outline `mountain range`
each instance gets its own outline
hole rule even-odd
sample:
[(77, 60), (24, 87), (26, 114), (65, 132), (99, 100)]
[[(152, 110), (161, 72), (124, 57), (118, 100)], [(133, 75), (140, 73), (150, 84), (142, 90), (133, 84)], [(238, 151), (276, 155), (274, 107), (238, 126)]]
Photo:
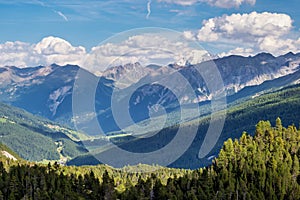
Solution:
[[(129, 64), (122, 66), (118, 66), (108, 69), (101, 74), (97, 76), (74, 65), (59, 66), (54, 64), (49, 66), (41, 66), (30, 68), (19, 68), (6, 66), (0, 68), (0, 101), (25, 109), (31, 113), (36, 114), (61, 123), (73, 126), (72, 117), (72, 93), (78, 69), (84, 72), (91, 82), (85, 84), (98, 83), (95, 100), (96, 108), (99, 112), (98, 119), (103, 122), (103, 127), (105, 132), (118, 130), (118, 127), (113, 123), (111, 107), (111, 97), (113, 92), (117, 91), (121, 99), (123, 93), (133, 92), (129, 103), (132, 116), (136, 122), (141, 121), (148, 118), (151, 106), (158, 104), (171, 109), (183, 104), (193, 104), (211, 100), (212, 96), (206, 83), (201, 75), (196, 69), (208, 67), (213, 63), (217, 68), (223, 80), (224, 86), (224, 91), (229, 99), (240, 92), (244, 89), (258, 87), (267, 81), (278, 79), (276, 82), (277, 87), (294, 84), (300, 81), (297, 77), (291, 78), (299, 73), (300, 55), (291, 53), (276, 57), (267, 53), (262, 53), (252, 57), (231, 56), (217, 59), (196, 65), (180, 66), (175, 65), (161, 66), (155, 65), (143, 66), (139, 63)], [(169, 83), (180, 92), (181, 96), (175, 95), (172, 91), (165, 87), (155, 83), (160, 80), (164, 80), (164, 83)], [(190, 85), (194, 92), (193, 97), (189, 96), (185, 93), (187, 85)], [(184, 82), (176, 81), (176, 75), (178, 73), (184, 77)], [(292, 77), (287, 81), (282, 81), (281, 77)], [(246, 95), (255, 95), (250, 93)]]
[[(153, 137), (146, 139), (132, 140), (130, 133), (136, 131), (131, 123), (124, 123), (125, 128), (120, 128), (115, 119), (113, 105), (121, 106), (126, 105), (133, 122), (141, 125), (150, 123), (150, 116), (160, 120), (162, 112), (160, 106), (169, 114), (167, 120), (161, 132), (168, 136), (159, 139), (166, 144), (176, 132), (176, 126), (180, 123), (200, 127), (195, 140), (190, 149), (178, 160), (171, 166), (176, 167), (194, 168), (208, 164), (210, 161), (209, 157), (213, 156), (218, 152), (224, 141), (230, 137), (239, 137), (242, 130), (251, 131), (258, 120), (282, 117), (286, 119), (286, 123), (298, 123), (298, 114), (299, 106), (295, 92), (299, 92), (300, 74), (300, 54), (290, 53), (276, 57), (267, 53), (261, 53), (253, 57), (231, 56), (219, 58), (194, 65), (189, 64), (182, 66), (171, 64), (166, 66), (152, 65), (144, 66), (138, 62), (110, 68), (100, 74), (93, 74), (76, 65), (61, 66), (54, 64), (47, 66), (40, 66), (29, 68), (19, 68), (11, 66), (0, 67), (0, 101), (24, 109), (33, 114), (55, 121), (50, 123), (56, 124), (57, 122), (72, 128), (78, 128), (86, 134), (84, 145), (62, 133), (70, 145), (70, 149), (77, 149), (75, 153), (66, 153), (65, 157), (74, 158), (69, 164), (86, 164), (87, 160), (86, 155), (82, 157), (75, 157), (97, 146), (106, 144), (107, 138), (99, 138), (97, 132), (89, 125), (90, 121), (97, 120), (106, 135), (126, 149), (140, 151), (151, 151), (151, 145), (158, 143), (157, 138)], [(204, 134), (208, 126), (211, 102), (219, 94), (226, 95), (227, 107), (227, 116), (224, 129), (216, 146), (207, 157), (201, 160), (195, 157), (204, 138)], [(79, 91), (85, 100), (85, 89), (95, 88), (94, 107), (96, 115), (91, 115), (87, 112), (73, 114), (73, 97), (79, 75), (84, 76), (84, 90)], [(207, 79), (200, 73), (207, 73), (212, 65), (220, 74), (224, 86), (221, 91), (210, 92), (208, 80), (214, 83), (214, 79)], [(47, 159), (58, 159), (60, 155), (55, 152), (60, 138), (53, 137), (48, 135), (44, 139), (51, 143), (48, 149), (52, 149)], [(180, 106), (189, 114), (182, 118), (178, 117)], [(148, 134), (159, 129), (153, 125), (153, 129), (142, 130), (140, 134)], [(21, 152), (17, 152), (24, 158), (35, 160), (43, 159), (38, 156), (31, 158)], [(200, 115), (194, 113), (195, 106), (200, 108)], [(288, 114), (291, 108), (295, 109), (293, 115)], [(95, 164), (99, 162), (92, 159), (88, 162)], [(44, 122), (37, 127), (44, 126), (50, 122)], [(7, 140), (5, 144), (16, 150), (11, 146)], [(188, 93), (186, 88), (190, 88), (192, 92)], [(30, 131), (34, 130), (40, 132), (36, 129), (30, 128)], [(43, 129), (42, 133), (49, 132)], [(90, 135), (93, 139), (89, 140)]]

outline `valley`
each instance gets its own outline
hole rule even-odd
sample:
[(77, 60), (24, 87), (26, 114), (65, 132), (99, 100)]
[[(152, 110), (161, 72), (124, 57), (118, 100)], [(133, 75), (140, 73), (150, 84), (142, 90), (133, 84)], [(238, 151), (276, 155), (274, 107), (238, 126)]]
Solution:
[[(208, 114), (198, 118), (187, 121), (182, 123), (181, 126), (185, 127), (192, 126), (197, 126), (198, 132), (192, 145), (182, 157), (172, 165), (169, 167), (190, 168), (194, 169), (211, 164), (211, 160), (209, 157), (217, 155), (224, 142), (229, 138), (239, 138), (244, 131), (251, 133), (253, 132), (258, 121), (263, 120), (273, 119), (273, 123), (277, 117), (281, 117), (285, 119), (281, 122), (285, 125), (291, 124), (300, 125), (300, 120), (296, 120), (300, 118), (300, 85), (295, 85), (273, 91), (270, 91), (255, 98), (250, 97), (246, 100), (229, 103), (226, 112), (226, 121), (223, 130), (217, 143), (212, 151), (205, 158), (200, 159), (196, 156), (198, 152), (209, 124), (209, 116)], [(177, 133), (178, 121), (171, 126), (165, 128), (159, 132), (160, 137), (146, 140), (139, 138), (133, 138), (132, 135), (127, 135), (123, 133), (114, 133), (114, 137), (101, 138), (90, 141), (83, 141), (87, 148), (91, 150), (91, 154), (84, 156), (82, 155), (70, 161), (69, 164), (82, 165), (88, 163), (101, 164), (95, 158), (99, 152), (108, 151), (106, 150), (115, 147), (108, 142), (109, 138), (116, 144), (125, 148), (133, 150), (137, 152), (150, 151), (153, 145), (161, 144), (162, 146), (170, 140)], [(150, 132), (145, 131), (144, 135), (151, 134)], [(130, 127), (128, 127), (129, 133), (130, 131)], [(155, 127), (153, 127), (153, 131), (155, 131)]]
[[(74, 65), (59, 66), (54, 64), (52, 66), (20, 69), (15, 67), (6, 67), (1, 70), (0, 77), (2, 81), (0, 98), (4, 102), (21, 108), (33, 114), (2, 104), (0, 108), (1, 114), (1, 142), (7, 145), (27, 160), (48, 162), (48, 160), (58, 161), (72, 165), (97, 164), (101, 163), (97, 158), (97, 154), (114, 150), (114, 145), (130, 151), (141, 152), (153, 151), (153, 147), (161, 148), (168, 144), (175, 136), (179, 127), (188, 134), (190, 126), (197, 131), (194, 140), (184, 154), (169, 167), (194, 169), (211, 164), (211, 158), (217, 155), (224, 142), (229, 138), (238, 138), (243, 131), (252, 132), (256, 123), (260, 120), (274, 120), (278, 117), (284, 118), (283, 124), (299, 124), (299, 84), (300, 74), (299, 65), (300, 55), (291, 53), (276, 57), (265, 52), (252, 57), (231, 56), (203, 62), (196, 65), (180, 66), (171, 65), (167, 66), (150, 65), (145, 67), (138, 63), (114, 67), (102, 73), (99, 77)], [(217, 108), (216, 116), (226, 115), (224, 127), (214, 147), (205, 157), (200, 159), (197, 155), (202, 144), (209, 125), (212, 108), (212, 97), (204, 80), (196, 71), (212, 62), (219, 70), (224, 82), (224, 91), (226, 95), (226, 107)], [(97, 83), (95, 101), (95, 107), (96, 115), (91, 115), (87, 112), (72, 114), (72, 107), (73, 89), (78, 71), (89, 79), (88, 86)], [(132, 95), (129, 101), (129, 112), (135, 124), (127, 124), (120, 130), (113, 116), (112, 103), (112, 96), (116, 90), (117, 104), (123, 105), (127, 93)], [(181, 92), (176, 96), (169, 90), (159, 85), (145, 83), (153, 83), (157, 80), (171, 81), (177, 72), (187, 79), (197, 97), (197, 101), (185, 95), (185, 86), (177, 81), (170, 82)], [(92, 120), (97, 120), (105, 134), (97, 134), (90, 124)], [(164, 114), (154, 108), (155, 104), (162, 106), (166, 113)], [(150, 122), (164, 122), (164, 125)]]
[[(62, 66), (55, 65), (25, 69), (6, 67), (10, 75), (4, 69), (0, 76), (8, 84), (2, 85), (0, 97), (4, 103), (0, 103), (0, 199), (10, 196), (16, 198), (38, 198), (46, 197), (59, 199), (63, 198), (74, 199), (164, 199), (168, 198), (191, 199), (229, 198), (260, 199), (292, 199), (300, 195), (299, 184), (299, 151), (300, 99), (300, 85), (299, 54), (288, 54), (277, 57), (263, 53), (252, 57), (232, 56), (214, 60), (224, 78), (224, 90), (226, 105), (219, 104), (213, 105), (214, 101), (222, 96), (211, 94), (205, 82), (197, 72), (197, 65), (177, 67), (175, 72), (171, 66), (147, 66), (147, 71), (139, 64), (116, 67), (102, 74), (108, 77), (99, 77), (84, 70), (77, 66), (68, 65)], [(115, 166), (103, 162), (103, 155), (111, 155), (117, 148), (135, 154), (147, 154), (163, 148), (171, 143), (177, 135), (180, 129), (182, 136), (188, 137), (195, 130), (195, 136), (186, 150), (173, 162), (167, 165), (157, 160), (144, 161), (131, 159), (117, 155), (108, 158), (117, 161)], [(96, 113), (92, 114), (83, 109), (81, 113), (72, 114), (76, 78), (79, 70), (88, 81), (89, 85), (96, 83), (95, 109)], [(124, 105), (127, 94), (131, 94), (128, 108), (134, 123), (125, 124), (125, 128), (118, 127), (113, 111), (113, 94), (116, 89), (116, 103)], [(215, 143), (204, 157), (200, 157), (201, 148), (205, 143), (209, 127), (217, 121), (211, 121), (213, 114), (216, 119), (225, 117), (224, 126)], [(185, 95), (185, 85), (175, 81), (175, 88), (183, 91), (179, 96), (154, 80), (174, 81), (175, 73), (179, 73), (187, 79), (198, 100)], [(232, 66), (236, 67), (243, 66), (233, 74), (224, 70)], [(98, 132), (93, 125), (93, 120), (97, 120), (104, 133)], [(19, 187), (23, 188), (32, 187), (32, 190), (15, 190)], [(276, 193), (270, 185), (281, 191)], [(134, 70), (136, 74), (130, 74), (130, 70)], [(17, 172), (24, 175), (16, 177)], [(155, 84), (143, 84), (150, 81)], [(6, 189), (8, 182), (11, 189)], [(125, 77), (129, 73), (132, 77)]]
[(131, 0), (122, 1), (100, 0), (53, 1), (39, 0), (24, 1), (18, 0), (0, 2), (0, 200), (234, 200), (300, 200), (300, 0), (279, 1), (245, 0)]

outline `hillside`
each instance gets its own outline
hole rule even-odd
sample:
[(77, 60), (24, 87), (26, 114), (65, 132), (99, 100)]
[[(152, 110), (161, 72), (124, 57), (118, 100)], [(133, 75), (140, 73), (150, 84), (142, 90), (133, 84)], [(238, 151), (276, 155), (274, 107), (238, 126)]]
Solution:
[[(281, 199), (300, 199), (300, 169), (299, 165), (300, 137), (300, 131), (293, 125), (283, 128), (280, 118), (276, 118), (276, 124), (273, 128), (269, 121), (261, 121), (257, 124), (254, 137), (244, 132), (239, 139), (228, 139), (224, 144), (217, 157), (209, 167), (192, 170), (171, 169), (153, 166), (154, 171), (131, 173), (139, 168), (129, 166), (122, 169), (116, 169), (103, 165), (88, 167), (68, 167), (56, 165), (34, 165), (30, 166), (26, 164), (16, 165), (9, 165), (9, 170), (4, 170), (2, 161), (0, 164), (0, 197), (6, 199), (39, 198), (50, 199), (148, 199), (247, 199), (270, 199), (274, 200)], [(139, 167), (150, 170), (151, 166), (141, 166)], [(25, 188), (32, 188), (31, 191)]]
[[(211, 164), (212, 160), (208, 159), (217, 155), (224, 142), (229, 138), (239, 138), (244, 130), (251, 133), (255, 130), (255, 126), (260, 120), (275, 119), (279, 116), (283, 119), (283, 125), (294, 124), (298, 125), (300, 121), (300, 85), (295, 85), (264, 94), (254, 96), (242, 101), (235, 101), (228, 105), (226, 119), (224, 127), (220, 137), (217, 143), (210, 153), (205, 158), (201, 159), (198, 158), (199, 149), (207, 130), (209, 121), (209, 116), (203, 116), (186, 122), (181, 125), (184, 127), (197, 126), (198, 132), (190, 148), (177, 160), (169, 167), (186, 168), (194, 169)], [(153, 151), (153, 147), (159, 148), (169, 142), (177, 132), (178, 125), (175, 125), (161, 130), (157, 137), (152, 137), (145, 139), (136, 139), (131, 136), (127, 136), (122, 133), (119, 136), (115, 135), (111, 140), (125, 149), (136, 152), (142, 152)], [(69, 165), (82, 165), (91, 164), (95, 165), (101, 163), (94, 156), (88, 155), (82, 155), (73, 159), (68, 162)], [(102, 144), (107, 144), (106, 140), (100, 139), (98, 140), (88, 141), (84, 141), (84, 143), (88, 149), (93, 149), (99, 147), (94, 152), (100, 151), (106, 146)], [(150, 132), (145, 131), (144, 135), (151, 134)], [(189, 112), (193, 112), (192, 108)], [(97, 157), (97, 153), (93, 154)], [(187, 128), (187, 135), (189, 129)]]
[(62, 157), (71, 158), (87, 151), (79, 141), (81, 134), (65, 127), (60, 126), (56, 123), (50, 121), (33, 115), (23, 110), (0, 103), (0, 142), (6, 145), (19, 155), (21, 158), (32, 161), (53, 160), (58, 160)]

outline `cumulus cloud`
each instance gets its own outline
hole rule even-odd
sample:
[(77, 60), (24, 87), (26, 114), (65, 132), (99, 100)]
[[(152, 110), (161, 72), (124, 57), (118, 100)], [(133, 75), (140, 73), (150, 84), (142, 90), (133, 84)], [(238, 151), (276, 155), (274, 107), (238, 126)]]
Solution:
[(295, 39), (289, 38), (289, 35), (293, 29), (293, 21), (289, 15), (285, 14), (264, 12), (262, 13), (253, 12), (248, 14), (238, 14), (226, 15), (209, 19), (203, 21), (201, 29), (195, 32), (187, 31), (184, 34), (186, 38), (192, 39), (196, 39), (201, 42), (225, 43), (236, 46), (236, 49), (230, 50), (229, 52), (220, 54), (221, 55), (235, 54), (242, 55), (250, 55), (256, 52), (265, 51), (272, 53), (276, 55), (285, 53), (289, 51), (298, 51), (299, 39)]
[(26, 66), (26, 64), (32, 60), (28, 54), (28, 49), (32, 48), (31, 47), (30, 44), (18, 41), (14, 42), (7, 42), (3, 44), (0, 44), (0, 64), (1, 66), (6, 65), (25, 66)]
[(76, 47), (72, 46), (69, 42), (60, 38), (50, 36), (43, 39), (38, 43), (35, 45), (33, 45), (33, 50), (34, 54), (38, 56), (41, 60), (41, 62), (48, 64), (52, 63), (56, 63), (61, 65), (70, 64), (79, 64), (82, 60), (85, 55), (86, 55), (86, 51), (84, 47), (80, 46)]
[(184, 6), (189, 6), (193, 5), (197, 3), (206, 3), (212, 6), (224, 8), (240, 7), (243, 4), (247, 4), (254, 5), (256, 2), (256, 0), (158, 0), (158, 2), (162, 2), (176, 4)]
[(109, 67), (131, 63), (139, 62), (144, 65), (151, 64), (160, 64), (162, 65), (172, 63), (183, 65), (187, 63), (197, 63), (208, 58), (208, 54), (205, 50), (197, 48), (191, 48), (186, 40), (182, 40), (183, 36), (172, 40), (159, 34), (153, 33), (146, 33), (125, 38), (121, 41), (116, 42), (112, 41), (92, 48), (91, 52), (86, 52), (85, 48), (80, 46), (75, 47), (65, 40), (57, 37), (46, 37), (36, 44), (23, 43), (18, 41), (14, 42), (7, 42), (3, 44), (0, 44), (0, 66), (5, 66), (5, 65), (21, 67), (30, 67), (40, 65), (49, 65), (55, 63), (60, 65), (73, 64), (79, 65), (89, 71), (96, 72), (102, 71)]
[(202, 49), (192, 48), (186, 42), (178, 40), (175, 41), (168, 38), (162, 36), (158, 34), (148, 33), (144, 34), (132, 36), (121, 42), (116, 44), (114, 43), (108, 43), (92, 48), (92, 50), (87, 57), (83, 65), (90, 69), (93, 71), (101, 71), (107, 68), (112, 66), (123, 65), (129, 63), (139, 62), (145, 65), (150, 64), (158, 64), (163, 65), (171, 63), (176, 63), (182, 65), (189, 63), (197, 63), (208, 58), (208, 52)]
[(258, 44), (258, 48), (261, 50), (268, 52), (270, 52), (276, 55), (280, 55), (284, 54), (288, 52), (295, 52), (295, 53), (300, 51), (300, 38), (296, 39), (284, 38), (278, 38), (270, 36), (271, 37), (266, 37), (262, 39), (259, 40)]
[(85, 48), (80, 46), (76, 47), (73, 46), (68, 42), (60, 38), (50, 36), (43, 39), (37, 44), (31, 44), (17, 41), (15, 42), (7, 42), (3, 44), (0, 44), (0, 65), (2, 66), (9, 65), (7, 66), (27, 67), (41, 65), (47, 65), (55, 63), (62, 65), (69, 64), (79, 64), (83, 58), (86, 54)]
[(240, 14), (224, 15), (220, 17), (212, 18), (203, 22), (203, 26), (199, 31), (196, 38), (200, 41), (215, 41), (221, 38), (234, 39), (241, 40), (247, 42), (253, 41), (258, 38), (262, 38), (268, 36), (278, 37), (287, 34), (291, 30), (292, 26), (292, 20), (289, 15), (284, 14), (270, 13), (266, 12), (262, 13), (253, 12), (249, 14)]

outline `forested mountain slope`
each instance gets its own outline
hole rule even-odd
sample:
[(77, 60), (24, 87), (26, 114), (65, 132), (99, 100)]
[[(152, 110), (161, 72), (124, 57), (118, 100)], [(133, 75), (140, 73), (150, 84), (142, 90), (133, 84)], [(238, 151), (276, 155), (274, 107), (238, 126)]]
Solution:
[[(87, 151), (79, 141), (81, 134), (43, 118), (35, 116), (23, 110), (0, 103), (0, 142), (8, 146), (9, 147), (24, 159), (34, 161), (40, 161), (44, 159), (51, 160), (60, 160), (60, 154), (66, 157), (73, 157)], [(58, 148), (62, 148), (60, 152), (58, 152)]]
[[(209, 116), (201, 116), (195, 119), (185, 122), (181, 125), (182, 127), (197, 126), (198, 130), (197, 134), (191, 146), (178, 160), (169, 167), (186, 168), (194, 169), (211, 164), (211, 159), (207, 158), (217, 155), (224, 142), (229, 138), (239, 138), (242, 132), (246, 131), (254, 134), (255, 126), (260, 120), (266, 120), (270, 119), (274, 124), (277, 117), (283, 118), (282, 122), (285, 126), (292, 124), (299, 125), (300, 119), (300, 85), (295, 85), (265, 94), (258, 95), (243, 101), (230, 103), (226, 112), (226, 120), (220, 137), (215, 147), (205, 158), (201, 159), (198, 158), (199, 149), (209, 126)], [(178, 125), (175, 125), (162, 130), (155, 136), (144, 139), (136, 139), (131, 136), (117, 135), (109, 139), (128, 151), (141, 152), (153, 151), (153, 147), (161, 147), (169, 142), (176, 134), (178, 129)], [(69, 165), (82, 165), (91, 164), (95, 165), (101, 163), (92, 155), (82, 155), (73, 159), (68, 162)], [(106, 141), (100, 140), (86, 141), (84, 143), (88, 149), (89, 146), (102, 148)], [(209, 104), (205, 106), (209, 108)], [(189, 112), (193, 112), (192, 108)], [(185, 134), (189, 134), (188, 130)], [(151, 132), (146, 134), (151, 134)]]
[(300, 173), (299, 168), (300, 146), (300, 131), (293, 125), (286, 128), (282, 126), (280, 118), (276, 119), (276, 124), (273, 128), (268, 120), (257, 123), (254, 137), (245, 133), (238, 139), (230, 139), (225, 142), (217, 158), (215, 158), (211, 166), (191, 171), (187, 170), (172, 169), (153, 167), (154, 171), (142, 173), (125, 172), (131, 168), (115, 169), (102, 165), (90, 167), (62, 167), (58, 165), (36, 165), (30, 164), (8, 165), (9, 169), (5, 170), (7, 166), (7, 158), (1, 159), (0, 166), (0, 199), (20, 199), (24, 198), (45, 199), (158, 199), (253, 199), (261, 200), (266, 199), (300, 199)]

